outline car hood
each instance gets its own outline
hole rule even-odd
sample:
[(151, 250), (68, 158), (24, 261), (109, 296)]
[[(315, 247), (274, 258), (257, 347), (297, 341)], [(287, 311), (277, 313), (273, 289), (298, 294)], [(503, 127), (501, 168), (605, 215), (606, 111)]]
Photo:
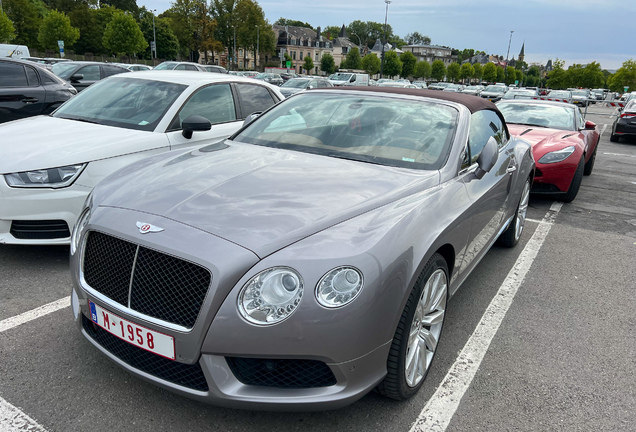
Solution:
[(158, 157), (152, 163), (148, 160), (124, 169), (103, 181), (94, 191), (94, 201), (97, 205), (129, 209), (159, 215), (197, 228), (245, 247), (262, 258), (294, 242), (341, 222), (405, 196), (437, 186), (439, 182), (439, 172), (409, 170), (233, 142), (229, 140), (186, 152), (170, 153)]
[[(88, 123), (46, 116), (36, 116), (6, 123), (0, 125), (0, 155), (0, 170), (1, 174), (65, 166), (98, 160), (138, 151), (141, 151), (168, 145), (167, 140), (160, 140), (154, 133)], [(145, 141), (140, 146), (139, 141)], [(135, 142), (134, 148), (130, 143)]]
[(299, 92), (304, 90), (305, 89), (297, 88), (285, 88), (281, 87), (279, 89), (282, 94), (287, 96), (290, 95), (295, 94)]
[(532, 145), (535, 158), (537, 161), (543, 154), (570, 146), (579, 144), (580, 140), (576, 131), (570, 131), (564, 130), (512, 124), (508, 123), (508, 129), (511, 134), (529, 142)]

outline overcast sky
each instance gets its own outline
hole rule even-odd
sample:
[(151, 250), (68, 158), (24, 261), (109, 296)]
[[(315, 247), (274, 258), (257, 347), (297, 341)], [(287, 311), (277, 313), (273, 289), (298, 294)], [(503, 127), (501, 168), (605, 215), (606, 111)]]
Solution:
[[(506, 56), (510, 32), (514, 30), (509, 56), (518, 57), (524, 39), (526, 44), (526, 63), (544, 63), (549, 59), (564, 59), (567, 66), (573, 63), (585, 64), (592, 61), (599, 61), (604, 69), (617, 69), (626, 60), (636, 57), (636, 29), (633, 18), (636, 14), (636, 0), (452, 0), (395, 0), (389, 6), (388, 21), (398, 35), (403, 37), (408, 33), (417, 31), (432, 38), (432, 44), (445, 45), (459, 49), (472, 48), (494, 54)], [(355, 20), (384, 22), (385, 6), (384, 0), (258, 0), (271, 23), (281, 17), (309, 22), (313, 26), (343, 25)], [(170, 0), (138, 0), (138, 4), (162, 11), (170, 7)]]

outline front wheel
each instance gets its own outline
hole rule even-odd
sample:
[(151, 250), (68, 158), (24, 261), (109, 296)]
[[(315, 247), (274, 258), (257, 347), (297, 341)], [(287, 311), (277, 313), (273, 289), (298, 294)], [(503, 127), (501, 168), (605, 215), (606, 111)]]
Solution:
[(411, 292), (401, 316), (390, 350), (387, 362), (387, 374), (383, 381), (378, 385), (378, 391), (387, 397), (398, 400), (406, 400), (415, 394), (421, 387), (435, 355), (443, 326), (448, 295), (448, 269), (447, 264), (442, 256), (436, 253), (430, 259), (421, 274)]
[(498, 240), (499, 244), (505, 247), (514, 247), (518, 242), (524, 229), (528, 207), (531, 185), (530, 177), (528, 178), (524, 186), (514, 217), (509, 226), (501, 235)]
[(591, 175), (595, 162), (599, 142), (597, 142), (595, 149), (587, 163), (585, 163), (584, 170), (584, 175), (587, 176)]
[(567, 192), (560, 195), (560, 200), (566, 203), (569, 203), (573, 201), (577, 195), (581, 185), (584, 171), (585, 159), (583, 155), (575, 172), (573, 179)]

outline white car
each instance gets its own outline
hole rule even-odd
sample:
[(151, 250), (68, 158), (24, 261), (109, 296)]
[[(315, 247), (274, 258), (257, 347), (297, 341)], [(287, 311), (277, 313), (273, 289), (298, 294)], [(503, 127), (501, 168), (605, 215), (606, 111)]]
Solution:
[(100, 180), (128, 164), (155, 154), (223, 139), (237, 131), (249, 114), (263, 111), (284, 99), (278, 88), (264, 82), (237, 76), (171, 71), (135, 72), (113, 76), (94, 84), (66, 103), (49, 116), (38, 116), (0, 124), (0, 243), (15, 244), (69, 244), (71, 231), (89, 193)]

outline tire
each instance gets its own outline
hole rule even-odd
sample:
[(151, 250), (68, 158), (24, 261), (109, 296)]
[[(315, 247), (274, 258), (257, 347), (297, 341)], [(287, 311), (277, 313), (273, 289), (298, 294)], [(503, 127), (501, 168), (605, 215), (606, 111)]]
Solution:
[(597, 152), (598, 148), (599, 142), (597, 142), (595, 149), (587, 163), (585, 163), (584, 170), (584, 175), (587, 176), (591, 175), (595, 162)]
[[(422, 386), (436, 353), (443, 327), (448, 296), (448, 266), (441, 254), (435, 253), (427, 263), (411, 292), (407, 301), (394, 336), (387, 361), (387, 375), (377, 388), (380, 394), (396, 400), (405, 400), (415, 395)], [(425, 325), (423, 318), (427, 318), (431, 325)], [(411, 369), (407, 363), (411, 358)]]
[(560, 195), (559, 200), (564, 202), (569, 203), (573, 201), (577, 195), (582, 181), (584, 170), (585, 160), (583, 156), (576, 170), (573, 179), (569, 188), (567, 192)]
[(613, 142), (619, 142), (619, 137), (617, 135), (613, 134), (611, 134), (610, 137), (610, 141)]
[(521, 193), (520, 199), (513, 218), (509, 226), (499, 237), (498, 242), (501, 246), (511, 248), (517, 245), (523, 231), (525, 223), (531, 186), (530, 178), (528, 178)]

